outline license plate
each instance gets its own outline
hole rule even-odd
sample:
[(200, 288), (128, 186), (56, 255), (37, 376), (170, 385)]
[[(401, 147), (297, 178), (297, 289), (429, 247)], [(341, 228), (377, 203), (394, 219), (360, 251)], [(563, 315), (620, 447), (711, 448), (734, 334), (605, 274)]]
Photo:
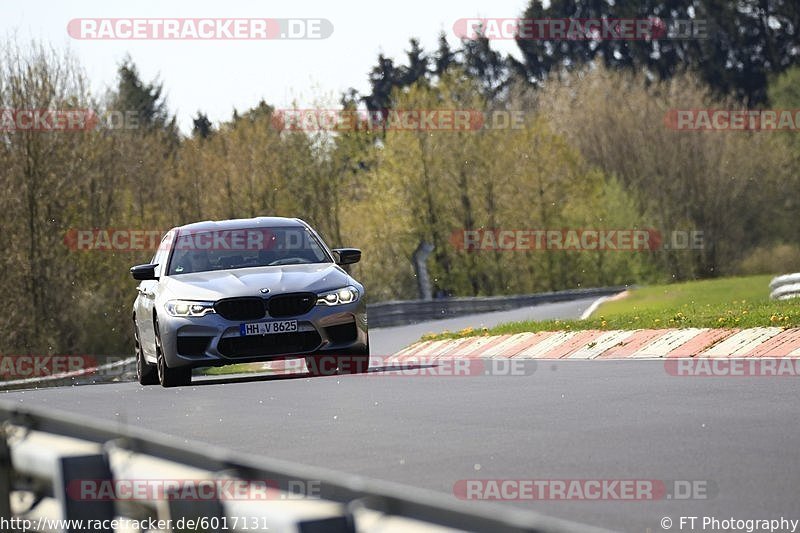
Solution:
[(255, 323), (240, 323), (240, 336), (262, 335), (291, 332), (297, 332), (297, 320), (288, 320), (286, 321), (275, 321)]

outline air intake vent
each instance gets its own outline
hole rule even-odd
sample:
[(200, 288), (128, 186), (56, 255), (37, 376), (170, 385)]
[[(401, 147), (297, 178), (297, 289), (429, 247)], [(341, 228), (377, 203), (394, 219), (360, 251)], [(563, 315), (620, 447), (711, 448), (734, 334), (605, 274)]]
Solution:
[(349, 323), (326, 327), (325, 332), (327, 336), (332, 343), (341, 343), (354, 341), (357, 337), (357, 330), (355, 321)]
[(319, 334), (315, 331), (298, 332), (238, 337), (229, 337), (221, 339), (218, 344), (218, 349), (221, 354), (227, 357), (247, 357), (298, 354), (309, 352), (317, 348), (321, 342)]
[(183, 336), (179, 335), (177, 338), (177, 350), (180, 355), (191, 356), (203, 356), (212, 337), (206, 336)]
[(268, 300), (267, 306), (270, 317), (288, 317), (302, 315), (310, 311), (316, 305), (316, 295), (313, 293), (293, 293), (274, 296)]
[(230, 320), (257, 320), (265, 317), (265, 311), (264, 300), (257, 297), (244, 297), (242, 298), (234, 298), (224, 299), (216, 302), (214, 306), (215, 312), (224, 318)]

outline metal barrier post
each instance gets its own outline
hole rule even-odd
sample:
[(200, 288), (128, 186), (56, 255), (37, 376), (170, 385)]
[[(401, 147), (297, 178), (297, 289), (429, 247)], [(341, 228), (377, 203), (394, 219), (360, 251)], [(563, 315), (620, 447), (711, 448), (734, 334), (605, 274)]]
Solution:
[[(167, 511), (167, 518), (172, 520), (174, 533), (192, 532), (221, 531), (220, 522), (224, 515), (222, 505), (218, 498), (208, 499), (195, 499), (189, 500), (181, 498), (176, 489), (165, 494)], [(192, 483), (197, 490), (193, 493), (201, 494), (198, 483)]]
[(2, 431), (2, 435), (0, 438), (0, 518), (11, 518), (10, 499), (12, 488), (13, 467), (11, 461), (11, 455), (7, 440), (5, 431)]
[[(97, 455), (69, 456), (59, 458), (59, 467), (53, 482), (54, 494), (61, 504), (64, 519), (97, 520), (113, 520), (115, 516), (115, 508), (114, 497), (104, 498), (99, 496), (98, 486), (102, 483), (107, 483), (113, 486), (113, 478), (105, 457), (97, 453)], [(85, 496), (82, 487), (86, 487), (86, 482), (93, 495)], [(83, 530), (75, 529), (70, 526), (67, 530), (68, 533), (78, 533)], [(94, 530), (113, 533), (110, 527), (106, 529), (98, 528)]]

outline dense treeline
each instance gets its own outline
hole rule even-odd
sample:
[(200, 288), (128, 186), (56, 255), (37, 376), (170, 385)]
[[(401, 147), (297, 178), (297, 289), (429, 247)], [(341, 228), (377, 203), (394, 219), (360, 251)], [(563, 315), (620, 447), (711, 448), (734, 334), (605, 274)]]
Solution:
[[(576, 287), (706, 277), (743, 272), (769, 272), (800, 268), (796, 222), (800, 217), (797, 133), (675, 131), (663, 125), (666, 111), (677, 108), (734, 108), (760, 102), (778, 108), (800, 108), (800, 72), (785, 61), (775, 62), (768, 82), (754, 90), (732, 73), (724, 83), (710, 73), (707, 60), (694, 56), (684, 69), (636, 63), (646, 53), (629, 49), (631, 61), (605, 61), (601, 52), (562, 49), (546, 61), (558, 76), (532, 71), (539, 49), (521, 43), (527, 66), (495, 53), (486, 39), (466, 41), (455, 51), (441, 38), (439, 49), (429, 54), (412, 40), (406, 65), (381, 56), (370, 77), (370, 95), (351, 91), (340, 100), (345, 109), (470, 109), (490, 115), (498, 110), (521, 114), (520, 126), (462, 131), (397, 131), (380, 123), (340, 132), (281, 129), (277, 111), (264, 101), (218, 125), (199, 112), (190, 136), (180, 134), (158, 83), (145, 83), (129, 60), (120, 65), (117, 86), (106, 95), (91, 94), (82, 69), (71, 57), (42, 45), (5, 45), (0, 72), (0, 109), (94, 109), (101, 117), (120, 110), (129, 118), (120, 128), (102, 121), (95, 127), (75, 132), (3, 131), (0, 149), (0, 218), (5, 312), (0, 315), (0, 353), (121, 353), (130, 345), (130, 308), (135, 292), (127, 267), (150, 259), (151, 251), (76, 251), (64, 240), (70, 229), (105, 228), (163, 229), (197, 220), (267, 215), (300, 216), (319, 229), (330, 245), (354, 245), (364, 249), (364, 260), (353, 270), (367, 285), (371, 301), (414, 298), (418, 295), (410, 256), (421, 241), (435, 245), (429, 263), (436, 292), (457, 295), (511, 294)], [(703, 231), (703, 249), (635, 252), (597, 251), (466, 252), (454, 244), (453, 233), (463, 229), (645, 228)], [(558, 1), (545, 10), (533, 3), (529, 17), (578, 16)], [(786, 49), (784, 41), (775, 41), (770, 51)], [(791, 4), (775, 3), (777, 11), (791, 10)], [(680, 54), (694, 54), (687, 43)], [(558, 67), (573, 56), (569, 69)]]

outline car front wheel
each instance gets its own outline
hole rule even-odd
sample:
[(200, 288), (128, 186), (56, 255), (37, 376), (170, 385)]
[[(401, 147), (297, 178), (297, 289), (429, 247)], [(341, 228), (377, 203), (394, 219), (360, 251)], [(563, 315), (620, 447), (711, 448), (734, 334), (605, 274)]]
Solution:
[(140, 385), (153, 385), (159, 383), (159, 379), (156, 367), (145, 360), (139, 334), (138, 327), (134, 323), (134, 330), (135, 352), (136, 362), (137, 380)]
[(155, 338), (157, 357), (157, 370), (158, 380), (162, 386), (166, 388), (187, 385), (191, 384), (191, 367), (187, 367), (171, 368), (167, 366), (160, 337), (158, 322), (157, 319), (154, 324), (155, 330)]

